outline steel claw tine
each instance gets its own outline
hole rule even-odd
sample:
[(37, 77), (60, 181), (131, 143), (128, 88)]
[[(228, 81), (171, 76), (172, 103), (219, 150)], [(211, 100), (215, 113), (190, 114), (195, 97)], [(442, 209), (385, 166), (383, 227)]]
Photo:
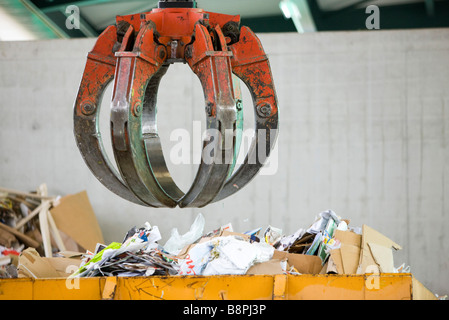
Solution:
[[(255, 121), (255, 135), (244, 162), (234, 174), (230, 178), (214, 201), (219, 201), (235, 193), (248, 184), (257, 174), (263, 166), (274, 147), (277, 139), (279, 115), (278, 117), (277, 99), (272, 77), (271, 71), (268, 59), (257, 36), (248, 27), (243, 27), (241, 31), (240, 37), (245, 39), (245, 43), (235, 43), (232, 47), (233, 54), (232, 61), (232, 67), (234, 74), (240, 78), (248, 87), (253, 98)], [(247, 48), (253, 48), (249, 51)]]
[(233, 74), (232, 76), (233, 80), (234, 95), (236, 102), (236, 120), (235, 133), (234, 131), (235, 136), (234, 143), (235, 143), (234, 150), (234, 155), (228, 176), (228, 180), (231, 177), (237, 164), (237, 160), (239, 155), (241, 144), (243, 131), (244, 119), (243, 108), (242, 93), (240, 85), (240, 79)]
[[(213, 51), (209, 39), (209, 34), (205, 26), (197, 25), (195, 29), (196, 39), (191, 48), (191, 58), (187, 60), (194, 73), (198, 76), (202, 85), (206, 101), (207, 128), (211, 134), (209, 141), (204, 141), (201, 163), (191, 188), (179, 202), (179, 207), (203, 207), (212, 202), (222, 189), (228, 177), (235, 154), (234, 132), (236, 127), (237, 114), (236, 101), (233, 90), (233, 84), (230, 63), (230, 51)], [(199, 59), (204, 53), (206, 53), (206, 58)]]
[[(114, 90), (114, 95), (111, 110), (111, 131), (114, 155), (121, 174), (129, 189), (140, 199), (157, 207), (173, 207), (177, 206), (177, 201), (163, 189), (157, 178), (169, 170), (160, 166), (155, 169), (150, 162), (155, 156), (149, 156), (151, 148), (160, 149), (160, 141), (156, 131), (152, 131), (151, 123), (155, 123), (156, 95), (160, 80), (166, 70), (162, 65), (164, 59), (161, 54), (154, 55), (165, 48), (156, 44), (153, 37), (154, 27), (152, 23), (148, 23), (139, 32), (133, 52), (117, 52), (116, 80)], [(176, 185), (170, 191), (176, 190)]]
[(96, 178), (107, 188), (119, 196), (127, 200), (140, 205), (147, 206), (147, 204), (141, 201), (131, 193), (121, 179), (111, 163), (104, 149), (98, 124), (102, 97), (107, 86), (112, 80), (114, 76), (115, 66), (116, 62), (112, 52), (113, 48), (117, 41), (116, 30), (115, 26), (110, 26), (100, 35), (94, 47), (88, 56), (83, 76), (75, 103), (74, 110), (74, 133), (77, 144), (81, 154), (85, 162)]

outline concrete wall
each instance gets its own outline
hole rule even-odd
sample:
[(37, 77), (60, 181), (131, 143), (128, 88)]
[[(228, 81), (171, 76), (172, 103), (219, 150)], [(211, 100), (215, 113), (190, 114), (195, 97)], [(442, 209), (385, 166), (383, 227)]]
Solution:
[[(350, 32), (305, 34), (263, 34), (261, 39), (270, 58), (279, 100), (281, 128), (278, 145), (278, 169), (275, 175), (258, 176), (253, 182), (234, 196), (202, 209), (149, 209), (132, 204), (112, 194), (97, 181), (85, 165), (74, 142), (72, 130), (72, 108), (84, 67), (86, 55), (93, 45), (94, 39), (11, 43), (0, 42), (0, 186), (28, 191), (46, 182), (51, 194), (62, 195), (87, 190), (107, 242), (120, 241), (128, 229), (134, 225), (141, 226), (146, 221), (159, 226), (166, 241), (173, 227), (178, 227), (181, 233), (186, 232), (199, 211), (206, 216), (206, 232), (231, 221), (237, 232), (270, 225), (282, 228), (286, 234), (308, 226), (319, 212), (330, 208), (342, 217), (350, 219), (353, 226), (369, 225), (402, 245), (404, 249), (395, 253), (395, 266), (406, 263), (418, 279), (432, 290), (440, 294), (447, 293), (449, 288), (449, 237), (446, 233), (449, 227), (449, 81), (449, 29), (435, 30)], [(192, 120), (203, 120), (203, 99), (199, 82), (185, 65), (174, 65), (164, 79), (159, 97), (159, 125), (167, 155), (175, 143), (169, 139), (173, 129), (186, 128), (192, 133)], [(169, 164), (175, 178), (185, 190), (193, 179), (195, 166)], [(252, 125), (251, 103), (245, 91), (246, 125)], [(105, 143), (109, 144), (106, 121), (102, 121)], [(107, 100), (104, 104), (104, 119), (108, 117)], [(110, 99), (110, 89), (104, 99)]]

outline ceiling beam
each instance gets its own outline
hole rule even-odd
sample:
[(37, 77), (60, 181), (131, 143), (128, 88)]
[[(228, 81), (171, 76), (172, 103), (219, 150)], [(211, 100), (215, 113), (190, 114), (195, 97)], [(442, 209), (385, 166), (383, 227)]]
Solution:
[(70, 37), (67, 33), (51, 20), (48, 16), (41, 12), (41, 10), (37, 7), (34, 4), (31, 0), (20, 0), (21, 3), (33, 14), (43, 23), (50, 29), (60, 38), (70, 38)]
[(345, 7), (330, 11), (323, 11), (323, 14), (326, 15), (326, 14), (333, 15), (337, 14), (342, 13), (360, 8), (363, 4), (368, 4), (368, 3), (372, 4), (376, 4), (377, 2), (378, 1), (368, 0), (361, 0), (357, 2), (349, 5)]
[(20, 0), (24, 5), (29, 10), (50, 28), (61, 38), (86, 37), (96, 37), (100, 34), (82, 17), (81, 13), (79, 16), (79, 30), (71, 30), (67, 29), (66, 24), (67, 15), (66, 12), (66, 7), (62, 10), (53, 11), (44, 13), (40, 8), (36, 7), (32, 0)]
[(435, 5), (434, 0), (425, 0), (425, 4), (427, 13), (429, 16), (434, 16), (435, 12)]
[[(29, 0), (44, 13), (56, 11), (65, 11), (65, 8), (70, 5), (75, 5), (78, 7), (83, 7), (88, 6), (108, 4), (115, 3), (123, 3), (123, 0), (64, 0), (58, 0), (50, 2), (43, 0)], [(147, 2), (149, 6), (153, 4), (157, 5), (158, 0), (149, 0)], [(144, 2), (141, 0), (127, 0), (128, 3), (135, 2)]]
[[(380, 29), (405, 29), (428, 28), (438, 28), (449, 27), (449, 1), (434, 1), (434, 15), (430, 17), (427, 13), (424, 6), (424, 1), (401, 4), (380, 6), (381, 22)], [(336, 11), (339, 13), (334, 15), (330, 12), (325, 13), (320, 8), (316, 0), (308, 0), (309, 6), (317, 27), (317, 31), (366, 30), (365, 24), (367, 16), (365, 11), (365, 7), (363, 6), (350, 10)]]

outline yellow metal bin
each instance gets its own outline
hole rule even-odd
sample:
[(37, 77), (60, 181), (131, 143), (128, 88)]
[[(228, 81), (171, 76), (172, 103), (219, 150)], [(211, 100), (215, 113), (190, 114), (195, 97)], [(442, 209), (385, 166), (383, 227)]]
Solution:
[(423, 300), (436, 299), (435, 295), (427, 289), (409, 273), (394, 274), (336, 275), (250, 275), (228, 276), (173, 276), (131, 277), (127, 278), (117, 277), (68, 279), (63, 278), (45, 279), (36, 279), (24, 278), (0, 280), (0, 299), (5, 300), (101, 300), (105, 299), (116, 300), (314, 300), (318, 299), (327, 300)]

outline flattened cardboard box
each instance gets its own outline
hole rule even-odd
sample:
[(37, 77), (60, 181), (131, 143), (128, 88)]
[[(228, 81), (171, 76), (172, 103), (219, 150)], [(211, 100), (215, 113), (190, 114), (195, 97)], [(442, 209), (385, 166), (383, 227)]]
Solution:
[(331, 251), (327, 272), (335, 272), (339, 274), (353, 274), (376, 273), (389, 273), (394, 272), (393, 257), (393, 249), (398, 250), (402, 248), (400, 246), (379, 232), (363, 224), (362, 229), (362, 234), (360, 235), (350, 231), (343, 231), (337, 230), (333, 236), (341, 242), (340, 248)]
[(317, 256), (312, 255), (289, 253), (284, 251), (274, 250), (272, 259), (278, 259), (282, 260), (287, 259), (288, 264), (294, 267), (299, 273), (306, 274), (319, 274), (322, 268), (322, 263), (321, 259)]
[(357, 271), (358, 274), (367, 273), (389, 273), (394, 272), (393, 259), (393, 249), (398, 250), (402, 249), (401, 246), (379, 232), (363, 224), (362, 229), (361, 254), (360, 255), (359, 265)]
[(361, 248), (361, 242), (362, 236), (351, 231), (347, 231), (335, 230), (334, 238), (340, 241), (341, 245), (339, 249), (331, 250), (327, 272), (335, 272), (339, 274), (355, 274), (359, 264)]
[(60, 203), (50, 210), (55, 222), (59, 229), (70, 237), (80, 245), (83, 249), (92, 251), (95, 250), (97, 243), (104, 243), (103, 235), (90, 202), (86, 191), (82, 191), (82, 192), (61, 198)]

